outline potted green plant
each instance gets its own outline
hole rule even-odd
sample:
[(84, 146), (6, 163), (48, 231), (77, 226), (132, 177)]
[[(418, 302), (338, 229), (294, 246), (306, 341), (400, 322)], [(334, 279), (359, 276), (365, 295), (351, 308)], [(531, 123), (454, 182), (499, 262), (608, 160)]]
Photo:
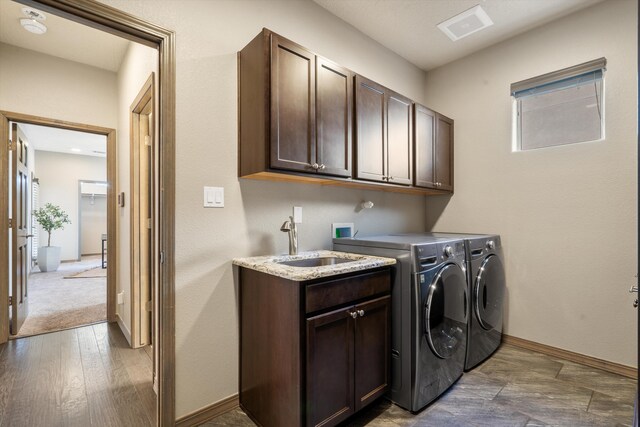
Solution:
[(33, 214), (36, 220), (48, 234), (47, 246), (38, 247), (38, 254), (37, 259), (39, 268), (42, 272), (55, 271), (58, 269), (60, 262), (60, 254), (61, 248), (56, 246), (51, 246), (51, 234), (53, 230), (63, 229), (65, 224), (70, 224), (71, 222), (66, 212), (59, 206), (47, 203), (44, 207), (34, 210)]

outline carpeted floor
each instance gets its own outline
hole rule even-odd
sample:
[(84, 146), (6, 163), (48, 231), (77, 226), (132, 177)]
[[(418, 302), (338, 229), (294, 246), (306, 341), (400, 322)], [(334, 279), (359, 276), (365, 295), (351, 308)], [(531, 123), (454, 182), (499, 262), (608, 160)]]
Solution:
[[(65, 329), (98, 322), (106, 320), (106, 277), (83, 277), (83, 273), (100, 266), (101, 260), (100, 256), (83, 257), (80, 262), (69, 262), (62, 263), (57, 271), (42, 273), (36, 266), (29, 277), (29, 314), (17, 336), (21, 337)], [(74, 276), (70, 280), (65, 277)]]

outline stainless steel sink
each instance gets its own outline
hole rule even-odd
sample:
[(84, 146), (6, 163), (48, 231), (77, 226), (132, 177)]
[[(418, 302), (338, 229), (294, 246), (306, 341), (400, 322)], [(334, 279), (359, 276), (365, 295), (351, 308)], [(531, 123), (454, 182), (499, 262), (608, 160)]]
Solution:
[(297, 267), (315, 267), (331, 265), (339, 264), (354, 261), (349, 259), (334, 257), (319, 257), (320, 258), (297, 259), (299, 260), (283, 261), (278, 263), (280, 264)]

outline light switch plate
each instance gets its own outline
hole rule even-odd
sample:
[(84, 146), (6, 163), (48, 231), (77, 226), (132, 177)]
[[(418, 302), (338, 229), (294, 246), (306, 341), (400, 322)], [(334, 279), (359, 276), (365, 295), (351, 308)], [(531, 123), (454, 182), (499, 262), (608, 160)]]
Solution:
[(224, 207), (224, 187), (204, 187), (204, 207), (211, 208), (220, 208)]

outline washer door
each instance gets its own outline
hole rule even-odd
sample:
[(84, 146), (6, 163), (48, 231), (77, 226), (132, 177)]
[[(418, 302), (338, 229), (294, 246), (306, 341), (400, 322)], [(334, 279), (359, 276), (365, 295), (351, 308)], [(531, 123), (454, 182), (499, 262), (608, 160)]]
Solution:
[(465, 335), (466, 315), (466, 276), (458, 265), (452, 263), (446, 265), (438, 272), (430, 286), (424, 309), (425, 317), (425, 334), (430, 347), (437, 356), (443, 359), (449, 358), (457, 352), (461, 346), (465, 345), (466, 339)]
[(502, 309), (505, 290), (505, 277), (503, 265), (498, 256), (494, 255), (489, 255), (482, 263), (475, 281), (473, 293), (473, 308), (477, 319), (482, 328), (486, 330), (491, 330), (499, 326), (502, 321)]

